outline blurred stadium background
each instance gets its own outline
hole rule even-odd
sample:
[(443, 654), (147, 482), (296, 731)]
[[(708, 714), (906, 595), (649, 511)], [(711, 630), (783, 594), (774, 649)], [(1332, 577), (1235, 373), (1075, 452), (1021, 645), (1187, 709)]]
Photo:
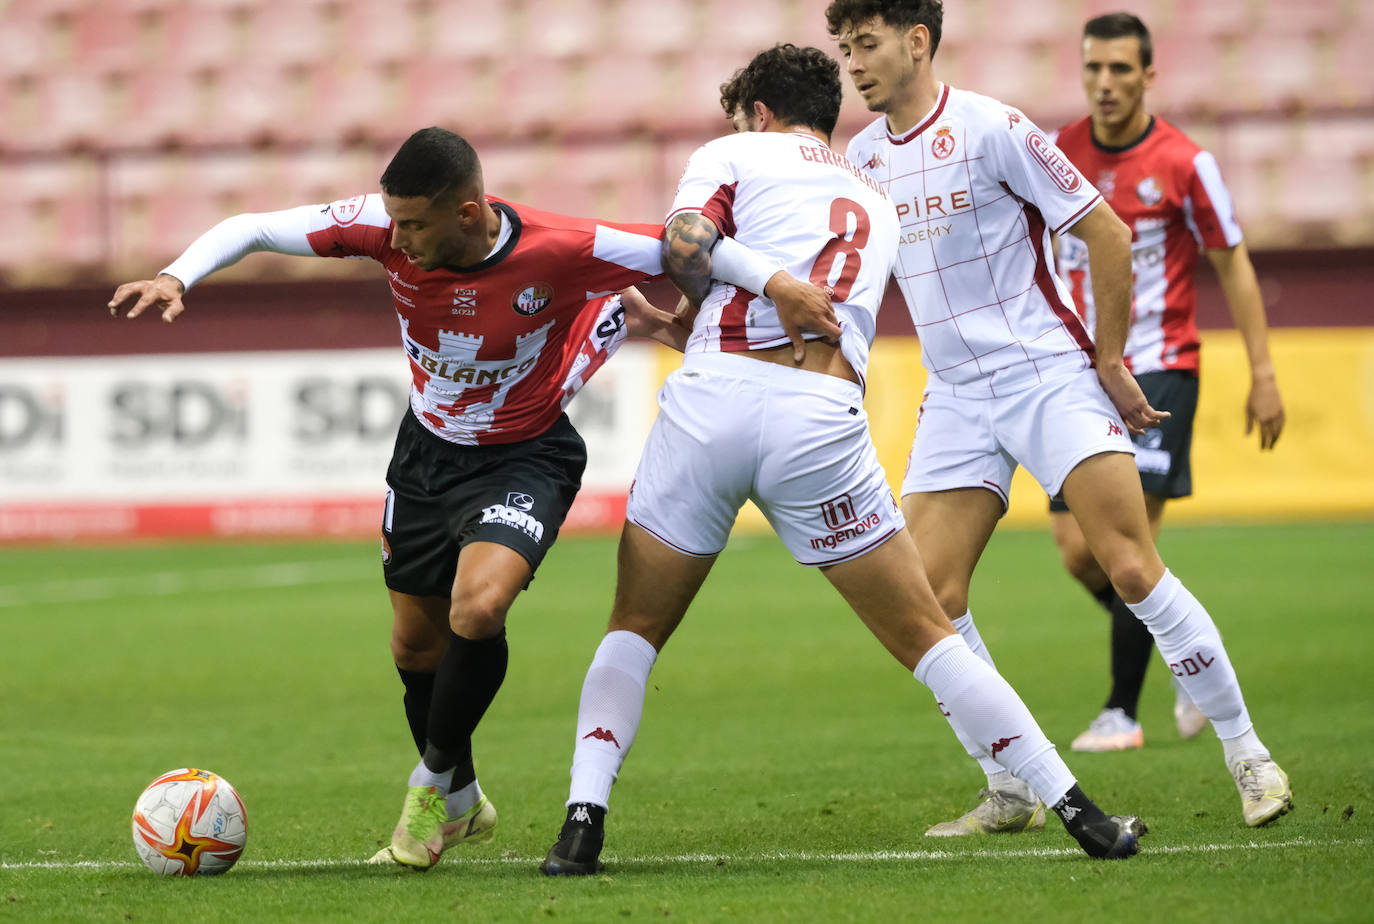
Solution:
[[(715, 88), (758, 49), (783, 40), (833, 49), (821, 15), (827, 0), (401, 0), (0, 0), (0, 366), (0, 539), (373, 530), (380, 473), (404, 399), (405, 372), (381, 272), (369, 263), (254, 255), (195, 291), (178, 325), (117, 323), (103, 306), (114, 283), (153, 275), (203, 230), (230, 214), (327, 201), (370, 191), (395, 146), (416, 128), (438, 123), (468, 136), (482, 156), (489, 192), (551, 210), (629, 221), (658, 221), (690, 150), (726, 129)], [(1374, 492), (1374, 5), (1365, 0), (946, 0), (945, 34), (935, 62), (941, 79), (1006, 100), (1051, 129), (1085, 113), (1078, 77), (1078, 38), (1084, 18), (1123, 7), (1139, 14), (1154, 31), (1159, 79), (1148, 102), (1218, 156), (1262, 278), (1291, 425), (1275, 454), (1263, 456), (1241, 434), (1246, 365), (1233, 332), (1209, 329), (1196, 458), (1198, 497), (1178, 509), (1197, 518), (1374, 516)], [(611, 364), (573, 407), (595, 455), (577, 524), (616, 526), (657, 381), (674, 360), (644, 347)], [(919, 358), (900, 302), (888, 302), (869, 404), (885, 464), (899, 477), (919, 391)], [(1209, 267), (1200, 274), (1203, 327), (1230, 327)], [(871, 117), (848, 88), (837, 147)], [(1043, 518), (1043, 497), (1023, 483), (1012, 518), (1021, 523)]]

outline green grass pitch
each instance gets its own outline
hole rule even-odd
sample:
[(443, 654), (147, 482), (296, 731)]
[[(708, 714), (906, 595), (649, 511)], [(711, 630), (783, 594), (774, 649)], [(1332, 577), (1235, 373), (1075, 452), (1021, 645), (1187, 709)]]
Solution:
[[(773, 536), (741, 536), (729, 547), (651, 677), (644, 724), (613, 797), (603, 877), (547, 881), (535, 869), (561, 825), (579, 686), (608, 614), (614, 570), (614, 539), (564, 537), (511, 615), (508, 680), (475, 738), (480, 779), (502, 815), (492, 842), (456, 851), (425, 875), (362, 865), (389, 835), (414, 756), (388, 651), (389, 617), (375, 544), (191, 544), (95, 548), (6, 549), (0, 556), (0, 919), (96, 921), (833, 921), (1370, 920), (1374, 915), (1374, 523), (1166, 528), (1163, 556), (1219, 621), (1261, 735), (1293, 779), (1297, 810), (1264, 830), (1247, 829), (1213, 734), (1182, 742), (1173, 730), (1167, 672), (1152, 664), (1142, 705), (1146, 748), (1121, 755), (1071, 755), (1066, 745), (1096, 713), (1106, 692), (1107, 620), (1062, 571), (1047, 533), (1006, 531), (994, 538), (974, 583), (974, 611), (994, 656), (1094, 798), (1110, 811), (1139, 813), (1151, 826), (1140, 856), (1117, 864), (1087, 860), (1053, 817), (1044, 833), (957, 841), (924, 839), (924, 827), (969, 808), (981, 781), (923, 689), (880, 649), (817, 572), (795, 565)], [(140, 789), (161, 772), (188, 765), (209, 768), (232, 780), (248, 805), (249, 846), (238, 866), (222, 878), (162, 879), (143, 869), (130, 844), (129, 815)]]

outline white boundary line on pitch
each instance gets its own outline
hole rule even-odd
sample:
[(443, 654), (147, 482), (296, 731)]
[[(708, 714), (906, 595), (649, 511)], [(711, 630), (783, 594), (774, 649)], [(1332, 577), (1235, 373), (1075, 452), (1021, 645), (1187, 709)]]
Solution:
[[(844, 863), (852, 862), (1030, 858), (1083, 856), (1081, 850), (1065, 847), (1004, 850), (977, 849), (967, 851), (937, 850), (850, 852), (829, 854), (800, 851), (790, 851), (740, 855), (699, 853), (670, 856), (604, 857), (607, 862), (628, 866), (675, 863), (825, 861)], [(1145, 846), (1141, 856), (1215, 853), (1240, 850), (1267, 850), (1311, 847), (1336, 848), (1370, 845), (1372, 839), (1362, 838), (1316, 841), (1305, 837), (1273, 842), (1248, 841), (1243, 843)], [(0, 863), (0, 870), (108, 870), (141, 868), (142, 864), (135, 861), (21, 861)], [(304, 869), (355, 868), (368, 866), (364, 859), (284, 860), (246, 861), (237, 865), (243, 868), (268, 869)], [(451, 861), (464, 865), (535, 865), (541, 856), (487, 858), (473, 857), (455, 858)]]
[(0, 587), (0, 609), (18, 606), (81, 602), (98, 602), (124, 597), (128, 598), (162, 596), (230, 589), (257, 589), (298, 586), (333, 582), (376, 581), (380, 580), (380, 566), (367, 567), (354, 560), (340, 560), (300, 562), (281, 562), (241, 567), (158, 572), (125, 576), (13, 584)]

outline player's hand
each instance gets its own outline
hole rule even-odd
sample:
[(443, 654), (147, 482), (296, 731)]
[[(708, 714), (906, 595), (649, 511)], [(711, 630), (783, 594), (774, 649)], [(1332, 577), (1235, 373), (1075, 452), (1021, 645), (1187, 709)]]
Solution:
[(804, 331), (819, 333), (833, 342), (838, 342), (841, 332), (831, 301), (831, 290), (798, 280), (785, 271), (780, 270), (767, 281), (764, 294), (775, 303), (781, 324), (794, 349), (794, 360), (800, 364), (805, 356)]
[(161, 313), (163, 321), (170, 323), (185, 310), (182, 299), (185, 289), (181, 281), (170, 275), (162, 274), (151, 280), (144, 280), (123, 284), (118, 287), (108, 305), (111, 316), (117, 315), (121, 306), (136, 297), (134, 305), (126, 313), (127, 318), (136, 318), (152, 307)]
[(680, 352), (684, 350), (691, 329), (689, 324), (684, 324), (678, 314), (661, 310), (651, 304), (637, 288), (630, 287), (619, 292), (621, 303), (626, 311), (626, 336), (651, 339), (664, 344)]
[(1260, 450), (1268, 450), (1274, 447), (1283, 429), (1286, 419), (1285, 413), (1275, 377), (1271, 374), (1264, 376), (1254, 376), (1246, 405), (1246, 422), (1245, 435), (1251, 434), (1256, 424), (1259, 424), (1260, 442)]
[(1131, 435), (1139, 435), (1147, 429), (1155, 427), (1172, 415), (1168, 412), (1160, 411), (1151, 407), (1136, 380), (1122, 362), (1099, 363), (1098, 372), (1099, 379), (1110, 400), (1121, 415)]

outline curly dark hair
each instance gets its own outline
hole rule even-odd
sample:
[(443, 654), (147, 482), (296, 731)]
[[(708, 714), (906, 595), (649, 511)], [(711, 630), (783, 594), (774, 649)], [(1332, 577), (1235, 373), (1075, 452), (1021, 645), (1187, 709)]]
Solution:
[(1099, 16), (1085, 22), (1083, 33), (1084, 38), (1112, 39), (1134, 37), (1139, 40), (1140, 59), (1142, 68), (1149, 68), (1152, 63), (1152, 42), (1150, 32), (1141, 19), (1131, 13), (1119, 12)]
[(474, 181), (481, 184), (481, 167), (476, 152), (466, 140), (454, 132), (438, 127), (430, 127), (415, 132), (401, 145), (381, 177), (380, 184), (384, 193), (401, 198), (423, 197), (433, 200), (454, 192), (466, 189)]
[(887, 25), (905, 31), (917, 25), (925, 25), (930, 35), (930, 53), (933, 60), (941, 38), (943, 7), (942, 0), (834, 0), (825, 10), (829, 34), (837, 36), (848, 27), (856, 26), (877, 18)]
[(782, 121), (818, 130), (828, 135), (834, 131), (841, 105), (842, 89), (839, 64), (820, 49), (787, 43), (777, 45), (758, 54), (720, 87), (720, 104), (729, 118), (738, 110), (750, 111), (753, 101), (763, 102)]

